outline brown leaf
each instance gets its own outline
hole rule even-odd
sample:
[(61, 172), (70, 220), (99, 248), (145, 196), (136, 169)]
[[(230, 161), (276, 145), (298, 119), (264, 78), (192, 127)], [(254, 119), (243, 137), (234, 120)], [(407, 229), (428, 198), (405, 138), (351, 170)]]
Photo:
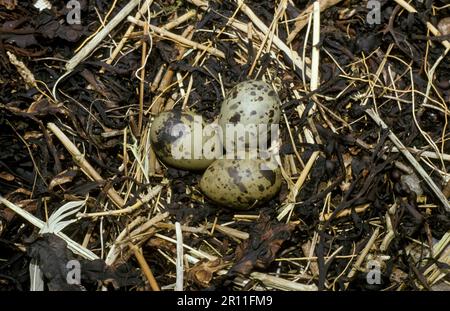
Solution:
[[(37, 207), (37, 201), (34, 199), (26, 199), (14, 203), (26, 211), (31, 213), (35, 211)], [(3, 210), (0, 210), (0, 216), (6, 220), (6, 222), (10, 222), (14, 217), (16, 214), (15, 212), (8, 208), (7, 208)]]
[(4, 6), (6, 9), (10, 10), (14, 10), (17, 4), (17, 0), (0, 0), (0, 6)]
[(43, 133), (42, 132), (34, 131), (28, 131), (24, 134), (24, 138), (27, 142), (30, 139), (37, 139), (42, 137), (43, 135)]
[(282, 243), (289, 238), (291, 233), (295, 229), (293, 225), (281, 223), (277, 221), (270, 221), (269, 217), (265, 215), (261, 215), (257, 224), (252, 232), (250, 232), (250, 238), (239, 245), (235, 253), (235, 259), (237, 263), (229, 270), (229, 274), (238, 273), (238, 274), (247, 275), (255, 268), (265, 269), (272, 263), (276, 256), (276, 254), (281, 247)]
[(71, 170), (66, 170), (55, 176), (51, 181), (49, 185), (49, 190), (52, 191), (54, 187), (67, 183), (72, 181), (73, 179), (77, 174), (78, 169), (69, 169)]
[(27, 113), (29, 113), (35, 115), (44, 116), (48, 114), (64, 113), (63, 106), (62, 104), (56, 104), (50, 103), (45, 97), (44, 99), (38, 100), (32, 103), (29, 107), (27, 111)]
[(220, 258), (213, 261), (209, 261), (205, 259), (200, 261), (194, 266), (188, 270), (187, 275), (188, 280), (195, 282), (198, 286), (208, 287), (210, 282), (212, 279), (214, 273), (226, 267), (228, 265)]
[(0, 178), (7, 181), (13, 181), (15, 178), (12, 174), (5, 172), (0, 172)]

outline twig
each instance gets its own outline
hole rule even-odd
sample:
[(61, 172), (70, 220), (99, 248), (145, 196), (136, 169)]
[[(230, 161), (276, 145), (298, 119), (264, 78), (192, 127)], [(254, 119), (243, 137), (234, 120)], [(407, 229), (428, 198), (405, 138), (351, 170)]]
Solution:
[[(286, 40), (286, 43), (289, 44), (292, 42), (297, 35), (304, 27), (308, 22), (308, 18), (309, 14), (313, 11), (314, 4), (311, 4), (298, 18), (297, 16), (297, 20), (294, 25), (294, 28), (289, 35)], [(342, 1), (343, 0), (320, 0), (320, 11), (323, 11), (327, 9), (332, 6), (333, 6)]]
[(140, 136), (142, 129), (144, 110), (144, 98), (145, 92), (144, 87), (145, 83), (145, 68), (147, 57), (147, 45), (148, 27), (148, 23), (144, 24), (144, 33), (142, 43), (141, 65), (140, 70), (141, 70), (140, 75), (139, 101), (138, 127), (138, 129), (137, 134)]
[[(158, 88), (158, 95), (151, 105), (151, 112), (156, 114), (156, 113), (160, 112), (165, 100), (164, 94), (171, 84), (173, 77), (175, 71), (170, 68), (168, 68), (161, 81)], [(189, 41), (193, 35), (194, 26), (188, 26), (183, 32), (181, 36), (186, 37)], [(178, 55), (177, 60), (181, 59), (186, 50), (186, 47), (180, 47)]]
[[(207, 46), (185, 38), (179, 35), (173, 33), (162, 28), (149, 24), (148, 23), (148, 27), (153, 31), (157, 33), (162, 36), (164, 36), (185, 45), (192, 47), (192, 48), (208, 52), (209, 53), (220, 58), (225, 58), (225, 54), (221, 51), (215, 48)], [(137, 20), (130, 16), (129, 15), (128, 21), (142, 26), (145, 24), (144, 22)]]
[(149, 283), (149, 284), (153, 291), (160, 291), (160, 288), (152, 272), (152, 271), (147, 262), (142, 254), (141, 250), (136, 246), (132, 244), (130, 244), (130, 248), (131, 248), (141, 268)]
[(175, 291), (183, 291), (184, 285), (184, 280), (183, 276), (184, 272), (183, 247), (183, 238), (182, 233), (181, 226), (179, 222), (175, 222), (176, 239), (177, 237), (176, 250), (177, 254), (176, 261), (176, 280)]
[[(278, 36), (273, 36), (273, 42), (280, 50), (284, 52), (286, 56), (290, 59), (293, 64), (300, 69), (305, 71), (307, 76), (310, 77), (311, 73), (310, 74), (310, 70), (306, 65), (304, 69), (302, 65), (302, 60), (298, 53), (289, 48)], [(259, 30), (264, 34), (269, 32), (268, 28), (257, 16), (242, 0), (234, 0), (245, 14), (246, 14)]]
[[(340, 218), (345, 217), (351, 215), (352, 211), (352, 209), (344, 209), (336, 214), (335, 217), (336, 218)], [(359, 214), (364, 212), (370, 205), (371, 204), (365, 204), (361, 206), (359, 206), (354, 208), (355, 212)], [(327, 221), (333, 214), (333, 212), (325, 214), (321, 214), (320, 219), (322, 221)]]
[[(63, 144), (72, 156), (75, 162), (89, 178), (95, 181), (100, 183), (104, 183), (105, 181), (100, 175), (90, 164), (84, 157), (84, 156), (78, 149), (58, 127), (53, 123), (48, 123), (48, 127)], [(111, 200), (119, 207), (121, 207), (125, 204), (123, 199), (119, 196), (112, 186), (108, 188), (107, 193)]]
[[(320, 40), (320, 6), (318, 1), (314, 2), (313, 21), (313, 42), (312, 59), (310, 87), (311, 91), (313, 91), (317, 89), (319, 82), (319, 65), (320, 53), (318, 44)], [(283, 207), (277, 217), (279, 221), (292, 212), (295, 206), (295, 201), (299, 190), (302, 186), (308, 176), (311, 169), (318, 156), (320, 153), (318, 151), (314, 151), (306, 164), (294, 186), (290, 190), (287, 200), (288, 200), (287, 204)], [(305, 128), (305, 135), (309, 143), (314, 143), (314, 139), (309, 131)], [(311, 114), (315, 109), (315, 103), (309, 112)], [(287, 221), (289, 221), (288, 217)]]
[(317, 291), (318, 289), (315, 284), (308, 285), (295, 282), (285, 279), (266, 274), (258, 272), (252, 272), (249, 277), (259, 280), (267, 286), (282, 290), (293, 291)]
[(369, 252), (376, 240), (378, 236), (380, 228), (378, 226), (374, 231), (368, 242), (358, 257), (353, 267), (349, 273), (348, 275), (348, 279), (351, 279), (355, 274), (360, 267)]
[(78, 213), (76, 217), (85, 218), (89, 217), (92, 218), (104, 216), (117, 216), (125, 214), (128, 214), (136, 210), (146, 203), (147, 203), (161, 191), (163, 187), (161, 185), (157, 185), (150, 190), (148, 194), (146, 194), (143, 198), (139, 199), (138, 199), (136, 203), (132, 205), (122, 209), (108, 211), (89, 213)]
[(137, 6), (140, 0), (130, 0), (122, 9), (93, 39), (87, 44), (75, 55), (67, 62), (65, 66), (66, 72), (60, 77), (58, 79), (54, 85), (52, 92), (54, 98), (56, 101), (56, 91), (58, 83), (72, 72), (77, 65), (86, 58), (103, 39), (121, 22), (124, 18), (130, 14), (133, 9)]
[(169, 216), (170, 215), (169, 212), (164, 212), (166, 213), (159, 214), (155, 216), (143, 224), (141, 225), (136, 229), (131, 232), (130, 235), (132, 238), (146, 231), (157, 223), (163, 220)]
[[(395, 0), (398, 4), (410, 13), (418, 13), (416, 9), (411, 5), (405, 1), (403, 0)], [(428, 29), (433, 35), (438, 36), (442, 35), (438, 29), (433, 26), (430, 22), (426, 22), (426, 25)], [(450, 47), (450, 42), (447, 40), (446, 40), (441, 41), (441, 42), (447, 50), (445, 53), (446, 55)]]
[(392, 240), (393, 240), (395, 236), (395, 232), (392, 221), (393, 217), (396, 213), (397, 205), (395, 202), (390, 209), (386, 212), (385, 216), (386, 222), (387, 232), (380, 246), (380, 251), (385, 252), (388, 248)]
[(105, 262), (108, 265), (113, 265), (116, 259), (119, 254), (119, 250), (118, 252), (117, 248), (119, 244), (132, 229), (137, 226), (146, 221), (145, 217), (139, 216), (126, 226), (125, 227), (116, 238), (106, 257)]
[[(112, 63), (117, 56), (125, 45), (126, 41), (127, 42), (128, 38), (133, 31), (135, 26), (135, 24), (130, 24), (130, 25), (120, 41), (115, 48), (108, 59), (106, 60), (106, 64), (112, 64)], [(146, 0), (146, 1), (141, 7), (134, 17), (139, 20), (143, 14), (144, 15), (153, 2), (153, 0)], [(103, 67), (100, 72), (104, 72), (104, 71)]]
[(432, 190), (447, 212), (450, 212), (450, 205), (448, 201), (442, 192), (437, 186), (431, 178), (414, 157), (403, 144), (398, 138), (388, 127), (385, 123), (372, 108), (365, 111), (375, 122), (380, 127), (389, 131), (388, 136), (395, 145), (411, 164), (418, 173), (425, 181), (430, 188)]
[[(441, 158), (445, 161), (450, 161), (450, 155), (448, 154), (437, 154), (436, 152), (428, 151), (423, 151), (419, 149), (411, 147), (406, 147), (407, 150), (416, 155), (420, 157), (425, 157), (435, 159), (441, 159)], [(401, 152), (398, 148), (394, 147), (392, 148), (391, 148), (390, 152)]]
[(130, 0), (114, 18), (112, 18), (110, 22), (85, 46), (74, 56), (66, 63), (65, 67), (67, 71), (72, 71), (81, 61), (85, 59), (102, 40), (125, 18), (129, 15), (134, 8), (139, 4), (140, 0)]

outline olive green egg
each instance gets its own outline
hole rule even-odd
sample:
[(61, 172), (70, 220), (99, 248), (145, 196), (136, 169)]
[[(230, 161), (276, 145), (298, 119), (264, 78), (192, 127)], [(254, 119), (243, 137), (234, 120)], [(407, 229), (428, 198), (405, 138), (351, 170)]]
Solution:
[[(167, 165), (186, 170), (202, 170), (207, 168), (216, 158), (215, 153), (220, 150), (214, 150), (215, 145), (210, 142), (218, 138), (213, 135), (207, 136), (203, 135), (204, 131), (205, 125), (201, 116), (191, 112), (185, 111), (167, 111), (161, 113), (155, 117), (151, 125), (150, 136), (151, 143), (154, 150), (159, 159)], [(205, 147), (210, 148), (206, 152)]]
[[(275, 90), (266, 82), (259, 80), (249, 80), (238, 84), (229, 91), (221, 106), (218, 122), (222, 129), (224, 146), (227, 147), (226, 138), (233, 136), (226, 133), (228, 125), (228, 130), (237, 128), (237, 126), (245, 127), (245, 131), (247, 136), (243, 136), (244, 131), (238, 129), (237, 133), (233, 134), (238, 140), (249, 139), (253, 139), (262, 135), (268, 135), (270, 132), (270, 126), (279, 124), (281, 114), (281, 102)], [(253, 126), (258, 128), (256, 129), (248, 128)]]
[(280, 189), (281, 185), (281, 172), (279, 167), (272, 162), (260, 159), (221, 159), (217, 160), (210, 165), (204, 173), (200, 182), (200, 189), (208, 198), (222, 206), (234, 209), (247, 210), (269, 200), (275, 196)]

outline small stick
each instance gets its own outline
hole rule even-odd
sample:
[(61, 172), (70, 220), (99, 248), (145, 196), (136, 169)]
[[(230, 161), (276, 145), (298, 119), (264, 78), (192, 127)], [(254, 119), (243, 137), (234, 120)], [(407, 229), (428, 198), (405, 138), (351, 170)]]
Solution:
[(369, 252), (376, 240), (378, 236), (380, 228), (378, 226), (374, 231), (367, 244), (358, 257), (353, 267), (349, 273), (348, 275), (348, 279), (351, 279), (355, 274), (360, 267)]
[(106, 257), (105, 262), (108, 265), (113, 265), (115, 261), (120, 252), (117, 249), (118, 245), (133, 228), (139, 225), (144, 222), (145, 222), (146, 218), (142, 216), (138, 216), (122, 230), (116, 238)]
[[(352, 211), (352, 209), (344, 209), (336, 214), (335, 218), (340, 218), (345, 217), (351, 215)], [(359, 206), (354, 208), (356, 213), (362, 213), (371, 205), (369, 204), (365, 204), (361, 206)], [(320, 220), (322, 221), (326, 221), (333, 215), (332, 211), (331, 213), (323, 214), (320, 216)]]
[(85, 59), (104, 38), (125, 18), (129, 15), (134, 8), (139, 4), (140, 0), (130, 0), (114, 18), (87, 44), (74, 56), (66, 63), (65, 67), (68, 72), (72, 71), (81, 61)]
[[(275, 26), (277, 25), (279, 18), (281, 18), (281, 14), (286, 7), (287, 5), (287, 0), (282, 0), (278, 6), (277, 10), (269, 28), (269, 30), (265, 35), (263, 40), (262, 40), (260, 48), (258, 50), (252, 65), (249, 71), (248, 76), (251, 76), (255, 68), (259, 58), (269, 37), (270, 33), (271, 33), (275, 30)], [(270, 44), (268, 46), (270, 49)]]
[(146, 231), (157, 223), (163, 220), (169, 216), (170, 215), (169, 212), (164, 212), (166, 213), (159, 214), (155, 216), (141, 225), (136, 229), (131, 232), (130, 235), (131, 237), (136, 236)]
[(175, 291), (183, 291), (184, 286), (184, 269), (183, 262), (184, 264), (183, 255), (183, 237), (182, 235), (181, 224), (178, 222), (175, 223), (176, 239), (177, 239), (176, 246), (177, 257), (176, 258), (176, 280)]
[[(162, 96), (167, 89), (168, 89), (171, 84), (173, 78), (174, 72), (171, 68), (168, 68), (161, 81), (158, 88), (159, 95), (151, 105), (151, 112), (156, 114), (160, 111), (163, 104), (165, 100), (164, 96)], [(189, 26), (183, 31), (182, 36), (190, 40), (193, 36), (194, 26)], [(178, 57), (177, 55), (177, 60), (181, 59), (186, 50), (186, 47), (180, 47)]]
[(258, 272), (251, 272), (250, 277), (258, 280), (262, 282), (266, 286), (267, 286), (283, 290), (294, 291), (317, 291), (318, 289), (316, 285), (314, 284), (307, 285), (280, 278), (275, 276)]
[[(304, 27), (308, 22), (308, 18), (309, 14), (313, 11), (314, 5), (313, 3), (312, 5), (305, 9), (301, 15), (302, 16), (296, 17), (299, 19), (295, 22), (294, 27), (294, 29), (289, 35), (286, 40), (286, 43), (289, 44), (292, 42), (297, 35)], [(320, 2), (320, 11), (323, 11), (327, 9), (332, 6), (333, 6), (342, 1), (343, 0), (319, 0)]]
[(159, 69), (156, 75), (151, 84), (150, 89), (151, 92), (155, 92), (157, 90), (158, 86), (160, 83), (163, 76), (164, 71), (166, 67), (164, 63)]
[[(82, 170), (88, 177), (97, 182), (101, 183), (106, 182), (100, 175), (90, 164), (84, 157), (84, 156), (78, 149), (58, 127), (53, 123), (48, 123), (47, 126), (63, 144), (72, 156), (75, 162)], [(118, 207), (122, 207), (125, 204), (123, 199), (117, 193), (111, 185), (107, 191), (109, 197)]]
[(144, 34), (142, 42), (141, 68), (140, 77), (140, 82), (139, 103), (138, 128), (139, 137), (142, 129), (143, 118), (144, 108), (144, 92), (145, 68), (147, 56), (147, 45), (146, 38), (148, 35), (148, 23), (144, 24)]
[[(164, 29), (147, 23), (150, 29), (155, 32), (162, 36), (164, 36), (185, 45), (192, 47), (192, 48), (208, 52), (209, 53), (220, 58), (225, 58), (225, 54), (221, 51), (215, 48), (206, 46), (206, 45), (187, 39), (179, 35), (173, 33)], [(144, 22), (137, 20), (130, 16), (129, 15), (128, 21), (142, 26), (145, 24)]]
[[(320, 38), (320, 12), (321, 8), (320, 6), (320, 2), (317, 1), (313, 3), (313, 28), (312, 51), (312, 58), (311, 69), (313, 73), (311, 76), (310, 86), (312, 91), (316, 90), (320, 82), (319, 77), (319, 68), (320, 52), (319, 48)], [(312, 108), (309, 112), (312, 113)], [(315, 109), (315, 104), (314, 107)]]
[(403, 0), (393, 0), (396, 2), (410, 13), (417, 13), (417, 10), (412, 6), (410, 4)]
[(431, 189), (442, 204), (447, 212), (450, 212), (450, 205), (447, 199), (431, 178), (418, 162), (407, 148), (403, 144), (398, 138), (388, 127), (385, 123), (372, 108), (365, 111), (375, 122), (380, 127), (389, 131), (388, 136), (390, 139), (411, 164), (418, 173), (424, 180)]
[[(208, 259), (208, 260), (213, 261), (218, 259), (218, 257), (209, 254), (203, 251), (199, 250), (198, 250), (183, 243), (183, 247), (187, 249), (191, 252), (197, 256)], [(173, 239), (164, 235), (157, 233), (155, 233), (154, 236), (170, 242), (174, 244), (178, 243)]]
[[(416, 154), (417, 156), (430, 158), (435, 159), (441, 159), (441, 158), (445, 161), (450, 161), (450, 155), (448, 154), (437, 154), (436, 152), (428, 151), (423, 151), (419, 149), (411, 147), (406, 147), (406, 149), (412, 153)], [(389, 151), (392, 152), (400, 152), (398, 148), (394, 147)]]
[(195, 10), (191, 10), (173, 20), (161, 27), (162, 29), (169, 30), (174, 28), (195, 16), (196, 15), (196, 11)]
[(89, 217), (92, 218), (104, 216), (119, 216), (124, 214), (128, 214), (136, 210), (146, 203), (147, 203), (154, 197), (162, 190), (162, 185), (158, 185), (154, 187), (154, 188), (150, 190), (150, 192), (141, 199), (138, 199), (136, 203), (123, 209), (107, 211), (90, 213), (78, 213), (76, 217), (85, 218)]
[(232, 237), (244, 240), (247, 240), (249, 237), (249, 233), (245, 232), (232, 228), (229, 227), (216, 224), (214, 227), (214, 229), (226, 235), (228, 235)]
[(186, 95), (183, 101), (182, 106), (182, 110), (184, 110), (186, 109), (190, 94), (192, 89), (193, 83), (193, 79), (192, 74), (189, 79), (188, 87), (187, 88)]
[[(302, 70), (305, 70), (307, 76), (310, 77), (310, 72), (309, 68), (303, 68), (302, 64), (302, 60), (298, 53), (289, 48), (278, 36), (273, 36), (273, 42), (280, 50), (284, 52), (294, 65)], [(241, 8), (242, 12), (244, 12), (262, 33), (268, 33), (269, 29), (243, 1), (244, 0), (235, 0)], [(239, 29), (239, 24), (232, 23), (232, 25)], [(247, 31), (247, 26), (243, 25), (244, 29), (241, 28), (242, 31)]]
[[(410, 13), (418, 13), (416, 9), (411, 5), (405, 1), (403, 0), (395, 0), (398, 4)], [(436, 36), (440, 36), (442, 35), (439, 30), (434, 27), (430, 22), (427, 22), (426, 25), (428, 29), (432, 34)], [(445, 52), (446, 55), (448, 51), (449, 48), (450, 50), (450, 43), (448, 40), (444, 40), (440, 42), (442, 43), (447, 50)]]
[(150, 268), (141, 251), (136, 245), (130, 244), (130, 248), (131, 248), (141, 268), (149, 283), (149, 284), (153, 291), (160, 291), (159, 285), (158, 284)]
[(396, 212), (397, 207), (397, 203), (394, 203), (391, 208), (389, 208), (385, 215), (386, 222), (387, 232), (380, 246), (380, 251), (385, 252), (388, 248), (392, 240), (394, 239), (395, 235), (395, 231), (392, 222), (393, 216), (391, 219), (391, 215), (394, 216)]
[[(313, 42), (312, 59), (310, 87), (311, 91), (313, 91), (317, 89), (319, 82), (319, 65), (320, 53), (319, 49), (318, 44), (320, 40), (320, 5), (318, 1), (314, 2), (313, 21)], [(314, 151), (305, 166), (301, 174), (293, 187), (290, 191), (288, 198), (288, 204), (283, 207), (283, 208), (277, 217), (279, 221), (284, 218), (287, 214), (292, 212), (295, 206), (294, 203), (299, 190), (302, 186), (308, 176), (311, 169), (313, 165), (320, 153), (319, 151)], [(310, 134), (309, 143), (314, 143), (314, 140), (308, 130), (304, 132), (308, 140), (308, 134)], [(316, 108), (315, 103), (309, 112), (311, 115)], [(288, 219), (289, 222), (289, 216)]]
[[(117, 45), (113, 52), (111, 53), (110, 57), (106, 60), (106, 64), (111, 64), (120, 52), (124, 46), (129, 37), (134, 30), (135, 24), (131, 24), (128, 28), (121, 40)], [(146, 0), (146, 1), (135, 15), (134, 17), (137, 19), (140, 19), (142, 15), (146, 12), (153, 2), (153, 0)], [(100, 71), (102, 74), (105, 70), (103, 67)]]

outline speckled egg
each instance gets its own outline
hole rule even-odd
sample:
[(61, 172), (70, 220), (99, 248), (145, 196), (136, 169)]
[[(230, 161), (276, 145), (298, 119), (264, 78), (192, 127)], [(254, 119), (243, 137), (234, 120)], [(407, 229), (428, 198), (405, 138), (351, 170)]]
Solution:
[(203, 133), (204, 124), (201, 116), (191, 112), (183, 111), (167, 111), (159, 114), (152, 122), (150, 133), (150, 139), (154, 150), (159, 159), (168, 165), (178, 168), (188, 170), (202, 170), (207, 168), (215, 159), (215, 150), (209, 150), (208, 153), (204, 150), (204, 146), (212, 146), (213, 149), (215, 145), (206, 143), (211, 139), (219, 139), (212, 136), (204, 136)]
[(227, 159), (221, 159), (217, 160), (210, 165), (204, 173), (200, 182), (200, 188), (205, 195), (213, 201), (225, 207), (236, 209), (245, 210), (249, 209), (273, 198), (279, 190), (281, 186), (281, 172), (279, 167), (274, 163), (259, 159), (246, 159), (235, 160)]
[(450, 17), (446, 17), (442, 19), (441, 19), (438, 24), (437, 27), (440, 32), (442, 35), (446, 35), (450, 34)]
[(270, 124), (279, 124), (281, 113), (281, 105), (279, 97), (272, 87), (266, 82), (258, 80), (249, 80), (238, 84), (230, 90), (222, 104), (218, 122), (222, 129), (223, 133), (223, 141), (226, 142), (226, 131), (227, 125), (233, 125), (254, 126), (267, 125), (268, 129), (263, 129), (256, 131), (261, 138), (261, 134), (267, 135), (270, 131)]

